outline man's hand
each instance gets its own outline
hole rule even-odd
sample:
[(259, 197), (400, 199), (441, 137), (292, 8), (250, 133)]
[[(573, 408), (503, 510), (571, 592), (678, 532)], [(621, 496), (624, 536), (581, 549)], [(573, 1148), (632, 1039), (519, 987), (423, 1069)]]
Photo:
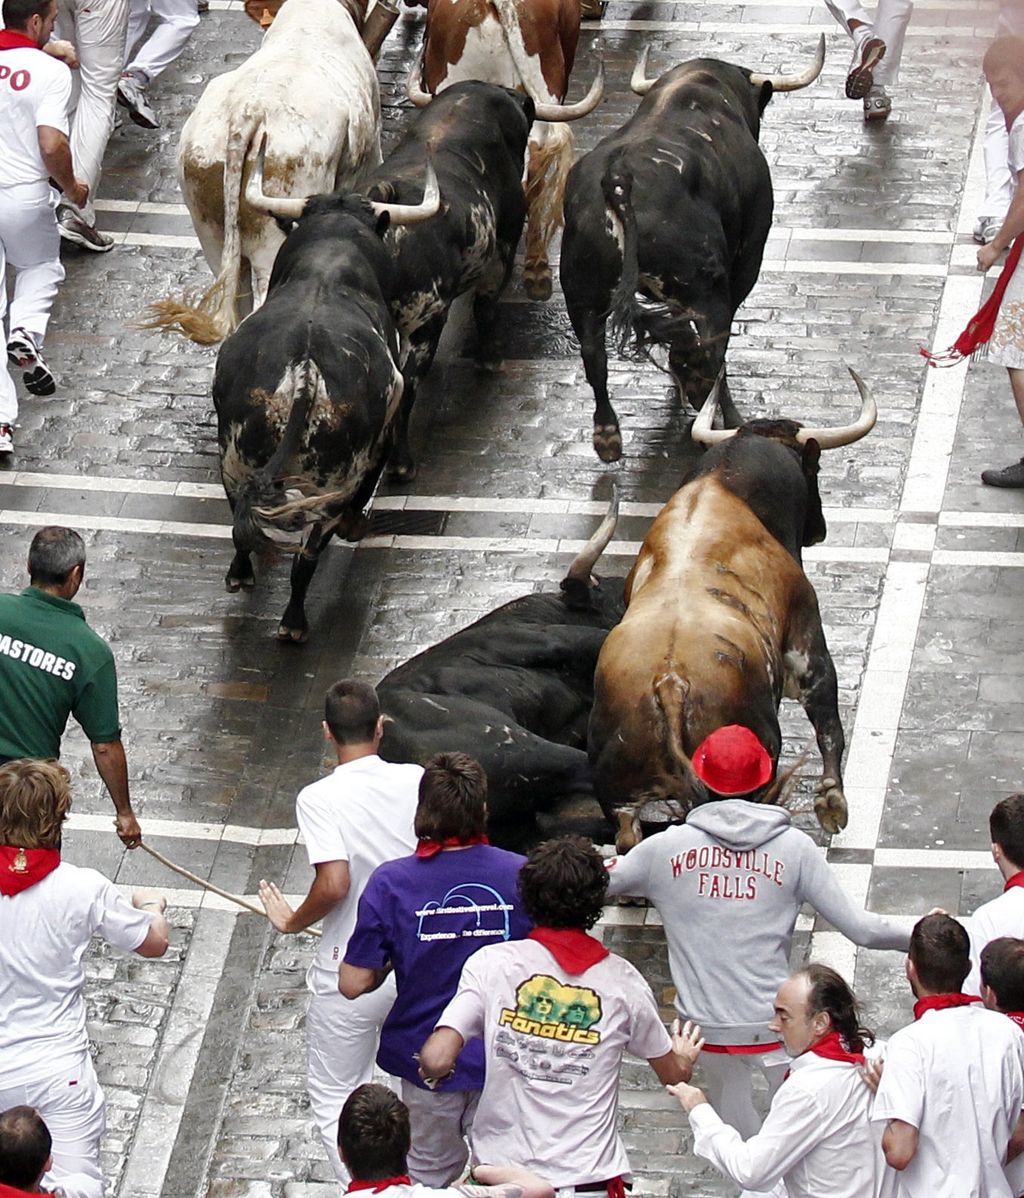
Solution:
[(63, 62), (71, 69), (78, 69), (80, 64), (76, 48), (70, 41), (59, 39), (51, 39), (43, 48), (49, 55)]
[(977, 253), (977, 270), (983, 273), (987, 272), (995, 263), (1002, 254), (1002, 249), (996, 249), (994, 243), (990, 243), (980, 248)]
[(697, 1087), (686, 1083), (681, 1083), (674, 1085), (666, 1086), (666, 1091), (676, 1097), (680, 1104), (687, 1113), (691, 1112), (696, 1106), (707, 1103), (707, 1098), (703, 1091)]
[(132, 904), (136, 909), (155, 908), (162, 914), (167, 910), (167, 898), (156, 889), (143, 888), (135, 891), (131, 899)]
[(672, 1050), (685, 1064), (691, 1074), (705, 1042), (700, 1027), (689, 1020), (681, 1027), (679, 1019), (675, 1018), (671, 1030)]
[(861, 1077), (872, 1092), (877, 1093), (878, 1087), (883, 1074), (884, 1064), (884, 1059), (879, 1058), (875, 1059), (868, 1059), (860, 1069)]
[(90, 192), (89, 185), (85, 181), (75, 177), (73, 187), (64, 193), (68, 201), (75, 206), (79, 208), (83, 207), (87, 202)]
[(277, 885), (262, 878), (259, 884), (259, 897), (270, 922), (279, 932), (288, 933), (292, 931), (292, 922), (295, 913)]
[(134, 849), (138, 847), (142, 839), (141, 829), (133, 810), (116, 814), (114, 824), (118, 836), (128, 849)]

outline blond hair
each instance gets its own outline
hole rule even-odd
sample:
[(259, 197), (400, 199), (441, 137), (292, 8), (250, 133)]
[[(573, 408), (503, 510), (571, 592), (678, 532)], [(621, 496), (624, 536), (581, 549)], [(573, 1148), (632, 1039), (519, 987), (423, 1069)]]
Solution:
[(0, 844), (27, 849), (38, 848), (59, 848), (61, 840), (61, 829), (71, 804), (70, 777), (67, 770), (55, 760), (18, 759), (0, 767)]

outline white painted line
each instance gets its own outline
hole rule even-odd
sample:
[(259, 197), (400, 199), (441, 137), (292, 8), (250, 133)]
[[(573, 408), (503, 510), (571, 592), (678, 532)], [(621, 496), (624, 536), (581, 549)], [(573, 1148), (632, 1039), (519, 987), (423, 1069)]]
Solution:
[(1024, 552), (996, 552), (935, 550), (932, 559), (934, 566), (1024, 568)]
[(892, 546), (893, 550), (905, 550), (930, 552), (934, 549), (937, 532), (937, 525), (928, 523), (920, 523), (904, 522), (897, 525), (894, 530)]
[(938, 515), (938, 525), (946, 527), (983, 528), (1024, 528), (1024, 512), (945, 511), (944, 511)]
[(946, 277), (947, 267), (941, 264), (860, 261), (796, 260), (766, 260), (762, 263), (762, 273), (853, 275), (863, 275), (887, 277)]
[(887, 867), (927, 869), (990, 870), (995, 874), (995, 866), (989, 851), (953, 850), (935, 848), (923, 849), (903, 849), (877, 848), (874, 855), (874, 865)]
[[(260, 829), (230, 824), (220, 825), (208, 822), (162, 819), (143, 815), (140, 820), (145, 838), (177, 838), (237, 843), (260, 847), (301, 843), (295, 828), (282, 828)], [(70, 830), (110, 833), (112, 829), (112, 815), (71, 811), (68, 823)]]
[[(737, 35), (766, 40), (785, 36), (806, 38), (812, 34), (835, 31), (836, 25), (823, 16), (804, 24), (782, 23), (763, 24), (756, 22), (674, 21), (655, 20), (605, 19), (593, 26), (594, 31), (637, 31)], [(943, 39), (974, 38), (979, 30), (973, 25), (935, 27), (931, 25), (915, 26), (911, 23), (905, 35), (914, 38), (928, 38), (933, 41), (940, 35)], [(978, 23), (985, 37), (990, 33), (990, 21), (985, 18)], [(770, 59), (771, 53), (767, 50), (763, 57)], [(758, 69), (765, 69), (762, 61)]]

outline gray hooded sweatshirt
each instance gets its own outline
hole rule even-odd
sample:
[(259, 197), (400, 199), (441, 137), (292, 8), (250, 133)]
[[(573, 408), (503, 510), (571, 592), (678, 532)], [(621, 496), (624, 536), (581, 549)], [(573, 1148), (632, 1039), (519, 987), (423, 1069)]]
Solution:
[(775, 1044), (779, 1037), (768, 1029), (777, 988), (788, 974), (793, 932), (801, 906), (806, 902), (854, 943), (871, 948), (906, 950), (916, 918), (875, 915), (854, 905), (832, 873), (821, 851), (806, 833), (792, 827), (788, 811), (739, 799), (713, 801), (691, 811), (684, 825), (674, 826), (643, 841), (627, 854), (609, 861), (609, 894), (645, 897), (654, 904), (663, 920), (679, 1015), (699, 1023), (709, 1044), (728, 1045)]

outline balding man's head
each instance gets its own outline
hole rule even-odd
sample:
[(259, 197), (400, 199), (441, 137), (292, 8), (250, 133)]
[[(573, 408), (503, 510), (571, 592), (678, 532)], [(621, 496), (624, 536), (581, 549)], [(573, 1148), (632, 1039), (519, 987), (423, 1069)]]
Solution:
[(28, 1106), (17, 1106), (0, 1113), (0, 1183), (29, 1192), (36, 1192), (40, 1181), (49, 1167), (52, 1142), (49, 1131), (38, 1111)]

